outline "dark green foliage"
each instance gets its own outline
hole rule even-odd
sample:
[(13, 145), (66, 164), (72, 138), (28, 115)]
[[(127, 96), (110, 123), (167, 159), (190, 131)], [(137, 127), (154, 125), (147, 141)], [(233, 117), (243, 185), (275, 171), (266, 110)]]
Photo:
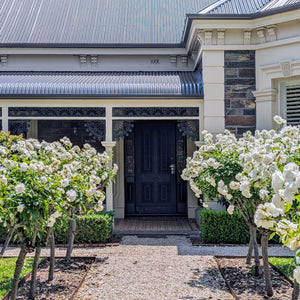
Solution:
[(7, 227), (4, 227), (2, 223), (0, 223), (0, 243), (3, 244), (5, 242), (6, 238), (6, 237), (8, 233)]
[[(75, 239), (75, 243), (104, 243), (111, 238), (113, 230), (113, 218), (114, 214), (113, 210), (108, 212), (101, 212), (82, 216), (78, 216), (77, 221), (77, 225)], [(68, 240), (69, 228), (69, 220), (65, 219), (66, 220), (59, 219), (54, 227), (55, 242), (58, 244), (67, 244)], [(0, 243), (4, 243), (7, 235), (7, 229), (0, 224)]]
[[(226, 211), (217, 212), (212, 210), (204, 210), (206, 209), (200, 211), (201, 229), (202, 241), (205, 243), (209, 243), (216, 244), (221, 243), (244, 244), (249, 243), (250, 236), (248, 228), (242, 216), (239, 212), (235, 212), (231, 215)], [(279, 243), (279, 238), (276, 234), (269, 243), (273, 244), (275, 243)], [(257, 240), (259, 244), (260, 242), (261, 236), (257, 231)]]
[(250, 236), (248, 228), (241, 214), (237, 212), (235, 212), (231, 215), (226, 211), (217, 212), (212, 210), (200, 210), (201, 227), (201, 231), (202, 239), (204, 243), (211, 243), (215, 244), (222, 243), (248, 243)]
[[(114, 212), (100, 212), (102, 213), (90, 214), (91, 215), (78, 216), (76, 222), (76, 228), (75, 243), (104, 243), (111, 238), (113, 230), (113, 218)], [(66, 244), (68, 241), (69, 227), (69, 223), (66, 219), (62, 225), (58, 224), (54, 226), (54, 230), (55, 242), (59, 244)]]

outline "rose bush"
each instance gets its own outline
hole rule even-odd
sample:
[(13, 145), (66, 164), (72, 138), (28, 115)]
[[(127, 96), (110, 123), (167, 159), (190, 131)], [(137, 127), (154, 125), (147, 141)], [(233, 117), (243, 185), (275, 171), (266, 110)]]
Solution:
[[(63, 215), (69, 215), (77, 211), (85, 211), (89, 209), (99, 211), (103, 209), (103, 201), (105, 197), (104, 189), (114, 177), (117, 171), (117, 165), (111, 166), (111, 159), (105, 152), (101, 154), (87, 144), (81, 149), (77, 146), (72, 146), (70, 140), (66, 138), (54, 143), (40, 142), (34, 139), (25, 140), (20, 137), (14, 137), (1, 133), (2, 142), (0, 148), (0, 221), (16, 230), (18, 239), (22, 244), (23, 256), (33, 248), (45, 242), (47, 233), (53, 226), (58, 218)], [(22, 264), (21, 258), (18, 265)]]
[[(228, 131), (223, 134), (216, 135), (215, 140), (211, 134), (204, 132), (205, 144), (199, 150), (194, 153), (193, 158), (188, 158), (187, 166), (182, 175), (183, 179), (188, 180), (192, 189), (198, 198), (203, 193), (208, 199), (223, 196), (230, 204), (227, 212), (232, 213), (235, 207), (242, 213), (247, 223), (257, 227), (261, 232), (265, 240), (280, 218), (281, 220), (276, 231), (282, 238), (286, 245), (290, 245), (294, 248), (299, 246), (299, 183), (300, 179), (299, 172), (299, 151), (300, 129), (295, 126), (286, 126), (286, 121), (277, 116), (273, 119), (283, 128), (277, 131), (271, 130), (256, 131), (254, 136), (248, 131), (240, 140)], [(289, 216), (289, 218), (282, 219), (281, 216)], [(269, 286), (269, 295), (273, 294)]]

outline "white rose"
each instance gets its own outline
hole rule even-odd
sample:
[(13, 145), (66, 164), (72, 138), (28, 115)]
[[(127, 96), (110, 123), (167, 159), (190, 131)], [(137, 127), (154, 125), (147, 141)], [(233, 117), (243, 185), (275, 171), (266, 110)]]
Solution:
[(24, 162), (20, 164), (20, 169), (22, 172), (26, 172), (28, 168), (28, 167), (27, 163)]
[(69, 185), (69, 181), (66, 177), (66, 179), (61, 180), (61, 186), (63, 187), (67, 187)]
[(300, 283), (300, 266), (298, 266), (294, 269), (293, 274), (293, 276), (295, 280), (296, 280), (299, 285)]
[(7, 185), (7, 179), (3, 174), (1, 178), (0, 176), (0, 181), (3, 182), (4, 185)]
[(18, 183), (20, 184), (16, 185), (15, 190), (17, 194), (20, 194), (24, 192), (25, 190), (25, 185), (22, 183)]
[(232, 181), (231, 181), (229, 185), (230, 189), (234, 190), (238, 190), (240, 185), (239, 184), (238, 182)]
[(77, 195), (76, 191), (72, 190), (70, 190), (66, 192), (67, 198), (68, 201), (71, 202), (75, 200), (77, 196)]
[(229, 205), (228, 209), (227, 207), (227, 211), (231, 216), (233, 214), (235, 207), (234, 205)]
[(21, 213), (24, 209), (24, 204), (19, 204), (17, 208), (17, 211)]
[(41, 179), (41, 183), (43, 184), (47, 183), (47, 178), (44, 176), (42, 176)]
[(279, 193), (279, 190), (282, 189), (284, 182), (283, 174), (279, 171), (275, 171), (272, 176), (272, 186), (273, 188), (276, 193)]
[(262, 189), (261, 189), (259, 193), (261, 199), (264, 200), (268, 197), (269, 191)]

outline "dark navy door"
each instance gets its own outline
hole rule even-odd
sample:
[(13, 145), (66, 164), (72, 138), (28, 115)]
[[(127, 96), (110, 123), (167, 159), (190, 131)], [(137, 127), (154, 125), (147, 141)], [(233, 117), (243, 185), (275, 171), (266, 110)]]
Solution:
[(168, 214), (176, 214), (177, 210), (176, 191), (176, 172), (175, 168), (176, 158), (176, 124), (173, 122), (144, 122), (136, 122), (134, 143), (135, 151), (135, 209), (137, 214), (153, 215)]

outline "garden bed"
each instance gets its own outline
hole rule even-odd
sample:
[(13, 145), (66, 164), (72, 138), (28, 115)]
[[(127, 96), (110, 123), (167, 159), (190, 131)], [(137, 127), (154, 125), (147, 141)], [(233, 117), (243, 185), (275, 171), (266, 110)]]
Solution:
[[(251, 272), (251, 266), (245, 264), (246, 259), (245, 257), (239, 258), (215, 257), (220, 269), (221, 273), (232, 292), (233, 296), (237, 299), (248, 299), (246, 300), (266, 299), (265, 287), (263, 275), (260, 277), (255, 277)], [(279, 299), (277, 300), (291, 299), (292, 295), (293, 289), (291, 282), (281, 274), (274, 268), (271, 268), (271, 273), (274, 295), (271, 299)]]
[[(66, 263), (64, 258), (57, 258), (56, 260), (54, 272), (54, 281), (48, 282), (49, 261), (48, 259), (42, 262), (39, 267), (37, 275), (36, 296), (36, 300), (72, 299), (78, 290), (84, 280), (87, 273), (92, 265), (95, 261), (95, 257), (77, 257), (71, 259), (71, 264)], [(28, 280), (19, 288), (17, 300), (23, 300), (28, 299), (28, 296), (30, 284), (30, 280)]]

